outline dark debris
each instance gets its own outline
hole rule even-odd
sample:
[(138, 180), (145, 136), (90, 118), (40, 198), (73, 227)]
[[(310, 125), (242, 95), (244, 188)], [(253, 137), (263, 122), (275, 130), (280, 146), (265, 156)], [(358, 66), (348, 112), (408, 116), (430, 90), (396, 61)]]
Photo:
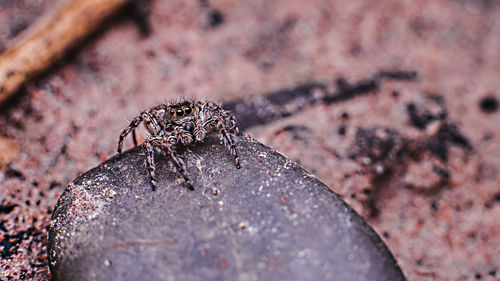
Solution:
[(407, 111), (410, 123), (416, 128), (421, 130), (425, 130), (430, 123), (434, 121), (445, 120), (448, 114), (446, 108), (444, 104), (444, 100), (442, 96), (435, 96), (427, 98), (436, 105), (438, 108), (437, 112), (433, 112), (427, 109), (428, 108), (423, 109), (419, 107), (414, 103), (412, 102), (407, 105)]
[(276, 132), (275, 131), (275, 135), (285, 132), (287, 132), (293, 140), (299, 140), (303, 141), (307, 143), (309, 139), (313, 134), (311, 130), (308, 127), (300, 125), (288, 125), (284, 127)]
[(456, 125), (448, 123), (443, 123), (440, 127), (436, 135), (430, 138), (425, 141), (425, 146), (434, 156), (439, 158), (444, 161), (447, 161), (448, 157), (448, 152), (451, 145), (456, 145), (469, 150), (472, 150), (472, 146), (469, 141), (459, 130)]
[(335, 103), (352, 99), (356, 97), (370, 93), (374, 93), (380, 88), (380, 83), (384, 80), (413, 81), (417, 79), (417, 73), (414, 71), (406, 71), (393, 70), (389, 71), (380, 71), (368, 79), (363, 79), (354, 83), (350, 83), (344, 78), (340, 76), (337, 80), (337, 90), (333, 92), (329, 92), (325, 84), (315, 82), (298, 86), (299, 87), (274, 92), (262, 97), (258, 97), (250, 101), (238, 100), (224, 104), (224, 109), (231, 111), (236, 117), (239, 123), (240, 129), (244, 130), (254, 126), (264, 124), (301, 112), (305, 107), (314, 105), (323, 102), (327, 104)]
[(429, 122), (438, 121), (438, 127), (433, 131), (429, 132), (422, 137), (414, 139), (405, 138), (397, 130), (382, 127), (370, 128), (359, 128), (356, 134), (356, 147), (350, 157), (359, 161), (368, 172), (373, 192), (366, 194), (366, 205), (372, 217), (377, 215), (379, 211), (377, 203), (377, 197), (381, 189), (396, 178), (402, 179), (407, 171), (410, 161), (420, 162), (427, 154), (435, 161), (432, 169), (439, 179), (433, 186), (426, 187), (416, 186), (405, 186), (417, 194), (431, 196), (439, 193), (445, 188), (450, 186), (451, 172), (447, 167), (448, 154), (451, 146), (458, 146), (467, 150), (472, 150), (473, 148), (469, 140), (461, 133), (456, 125), (447, 121), (447, 111), (443, 99), (439, 97), (432, 97), (433, 101), (438, 104), (440, 109), (436, 114), (425, 108), (420, 110), (413, 102), (407, 107), (411, 125), (422, 130), (427, 129)]
[(11, 212), (17, 205), (13, 204), (6, 204), (4, 205), (0, 205), (0, 214), (7, 214)]
[(149, 21), (150, 9), (149, 4), (150, 6), (150, 0), (129, 0), (128, 4), (125, 8), (125, 14), (133, 20), (136, 25), (142, 36), (146, 37), (151, 34), (151, 25)]
[(362, 157), (366, 159), (363, 162), (370, 165), (374, 168), (373, 172), (380, 174), (384, 172), (382, 167), (389, 167), (388, 163), (399, 161), (401, 161), (403, 155), (407, 149), (407, 140), (402, 137), (397, 131), (389, 128), (372, 128), (368, 129), (359, 129), (356, 133), (356, 140), (355, 142), (358, 149), (356, 151), (351, 157), (355, 158)]
[(347, 100), (351, 99), (355, 97), (377, 91), (380, 87), (381, 82), (385, 79), (387, 80), (406, 81), (414, 81), (419, 77), (416, 71), (387, 70), (382, 70), (374, 74), (371, 78), (361, 80), (351, 85), (346, 79), (342, 77), (338, 78), (336, 82), (337, 86), (337, 91), (333, 92), (335, 93), (327, 94), (322, 100), (328, 104), (329, 104)]
[(4, 234), (2, 238), (1, 240), (0, 238), (0, 246), (4, 250), (0, 251), (1, 258), (8, 258), (12, 255), (15, 254), (21, 241), (21, 240), (26, 239), (30, 236), (32, 235), (33, 229), (31, 228), (26, 231), (21, 231), (13, 235)]
[(225, 22), (225, 18), (224, 14), (220, 11), (216, 9), (214, 9), (210, 11), (208, 15), (209, 19), (209, 26), (212, 28), (216, 28), (223, 24)]
[(480, 109), (484, 112), (487, 113), (493, 113), (497, 112), (499, 107), (499, 103), (497, 99), (495, 97), (491, 96), (487, 96), (487, 97), (482, 98), (479, 104)]
[(5, 171), (5, 174), (7, 178), (16, 178), (20, 180), (20, 181), (24, 181), (25, 180), (25, 176), (23, 175), (21, 171), (18, 170), (13, 168), (12, 167), (10, 164), (8, 164)]
[(494, 204), (496, 204), (500, 203), (500, 192), (496, 192), (498, 193), (493, 194), (492, 198), (485, 203), (485, 207), (487, 208), (491, 208)]
[(315, 104), (318, 100), (314, 97), (314, 93), (318, 91), (323, 95), (326, 91), (326, 85), (317, 83), (312, 83), (299, 86), (295, 88), (274, 92), (262, 97), (258, 97), (250, 101), (238, 100), (224, 104), (224, 109), (229, 110), (235, 115), (241, 130), (244, 130), (254, 126), (268, 123), (272, 121), (286, 117), (300, 111), (307, 106)]
[(61, 183), (60, 183), (56, 181), (53, 181), (50, 183), (49, 190), (51, 190), (57, 187), (61, 186)]

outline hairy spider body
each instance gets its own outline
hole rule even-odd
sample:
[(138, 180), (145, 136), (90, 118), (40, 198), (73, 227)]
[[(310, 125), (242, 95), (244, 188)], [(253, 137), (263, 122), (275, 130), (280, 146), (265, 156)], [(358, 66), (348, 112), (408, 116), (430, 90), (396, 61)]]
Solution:
[(137, 146), (135, 130), (142, 122), (149, 133), (143, 144), (146, 155), (146, 162), (150, 177), (153, 189), (156, 189), (156, 170), (154, 158), (155, 154), (155, 147), (165, 152), (173, 164), (176, 170), (184, 179), (189, 188), (194, 189), (191, 181), (185, 171), (184, 164), (181, 159), (176, 156), (176, 149), (181, 145), (190, 145), (190, 144), (203, 141), (209, 133), (216, 131), (226, 147), (234, 157), (235, 161), (236, 167), (240, 168), (239, 160), (235, 143), (234, 136), (239, 134), (239, 130), (234, 116), (213, 102), (205, 101), (182, 100), (172, 104), (161, 104), (143, 112), (134, 118), (131, 123), (120, 133), (117, 152), (121, 154), (124, 140), (126, 136), (132, 133), (134, 145)]

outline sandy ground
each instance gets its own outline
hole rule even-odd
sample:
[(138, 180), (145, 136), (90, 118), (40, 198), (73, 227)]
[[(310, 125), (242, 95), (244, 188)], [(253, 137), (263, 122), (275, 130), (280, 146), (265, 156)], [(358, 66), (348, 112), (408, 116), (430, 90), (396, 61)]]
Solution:
[[(333, 104), (320, 103), (303, 109), (290, 117), (248, 129), (247, 133), (296, 161), (345, 198), (385, 240), (409, 280), (500, 280), (500, 226), (496, 220), (500, 215), (500, 154), (498, 101), (500, 97), (500, 2), (492, 0), (356, 1), (262, 1), (166, 1), (152, 0), (150, 10), (151, 35), (145, 37), (134, 22), (125, 16), (113, 22), (47, 74), (28, 85), (18, 98), (2, 107), (0, 117), (0, 280), (23, 279), (45, 280), (49, 278), (45, 247), (51, 211), (67, 182), (115, 154), (119, 133), (140, 111), (162, 102), (188, 96), (225, 102), (240, 98), (250, 100), (271, 92), (317, 81), (334, 90), (341, 76), (352, 84), (379, 71), (395, 69), (418, 72), (417, 81), (384, 81), (376, 93)], [(54, 6), (48, 0), (18, 1), (0, 0), (0, 51), (5, 49), (16, 35)]]

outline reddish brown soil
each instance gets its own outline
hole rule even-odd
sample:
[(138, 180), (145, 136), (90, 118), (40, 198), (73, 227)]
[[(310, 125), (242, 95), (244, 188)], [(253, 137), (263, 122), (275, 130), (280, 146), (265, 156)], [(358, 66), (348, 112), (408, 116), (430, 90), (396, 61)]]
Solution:
[[(114, 155), (119, 133), (138, 112), (158, 103), (184, 96), (229, 101), (237, 98), (250, 99), (270, 92), (311, 82), (321, 82), (334, 89), (336, 79), (341, 76), (352, 82), (369, 77), (381, 69), (416, 70), (419, 78), (412, 82), (387, 81), (373, 94), (330, 105), (322, 104), (308, 107), (291, 117), (249, 129), (247, 133), (295, 160), (346, 199), (383, 237), (409, 280), (500, 280), (500, 176), (499, 110), (500, 91), (500, 3), (494, 0), (382, 1), (225, 1), (156, 1), (151, 2), (151, 35), (143, 37), (134, 23), (125, 17), (113, 22), (58, 66), (26, 88), (19, 97), (2, 108), (0, 120), (0, 251), (2, 255), (0, 278), (47, 280), (46, 231), (51, 211), (66, 184), (80, 174)], [(424, 143), (436, 135), (443, 123), (454, 125), (470, 144), (471, 149), (454, 142), (447, 142), (447, 159), (441, 159), (425, 148), (416, 158), (411, 147), (382, 163), (383, 176), (377, 175), (375, 165), (362, 166), (363, 156), (352, 160), (348, 155), (359, 149), (354, 142), (357, 128), (385, 127), (396, 131), (400, 137), (411, 142)], [(0, 50), (4, 49), (13, 37), (51, 7), (51, 1), (0, 1)], [(443, 97), (446, 119), (432, 122), (421, 131), (412, 123), (407, 110), (410, 102), (434, 114), (437, 109), (432, 97)], [(297, 130), (282, 130), (288, 126), (303, 126)], [(437, 167), (446, 171), (449, 177), (445, 180)]]

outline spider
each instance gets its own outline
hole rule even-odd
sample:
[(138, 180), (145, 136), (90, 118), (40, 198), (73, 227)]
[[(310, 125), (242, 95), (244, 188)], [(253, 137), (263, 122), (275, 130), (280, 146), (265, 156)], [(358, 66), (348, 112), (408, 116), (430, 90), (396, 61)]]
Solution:
[(147, 166), (153, 189), (156, 190), (156, 170), (154, 158), (155, 151), (163, 150), (172, 162), (176, 170), (183, 178), (190, 190), (194, 189), (191, 181), (185, 171), (184, 164), (181, 159), (176, 156), (176, 149), (181, 145), (189, 145), (197, 142), (201, 142), (206, 138), (209, 133), (216, 131), (226, 147), (234, 157), (236, 166), (239, 170), (240, 165), (235, 143), (234, 136), (239, 134), (239, 130), (234, 116), (215, 103), (210, 101), (182, 100), (176, 103), (161, 104), (143, 112), (132, 120), (130, 124), (120, 133), (117, 152), (121, 155), (122, 151), (123, 142), (127, 135), (132, 132), (134, 146), (137, 146), (135, 130), (142, 122), (149, 133), (149, 134), (142, 145), (146, 154)]

